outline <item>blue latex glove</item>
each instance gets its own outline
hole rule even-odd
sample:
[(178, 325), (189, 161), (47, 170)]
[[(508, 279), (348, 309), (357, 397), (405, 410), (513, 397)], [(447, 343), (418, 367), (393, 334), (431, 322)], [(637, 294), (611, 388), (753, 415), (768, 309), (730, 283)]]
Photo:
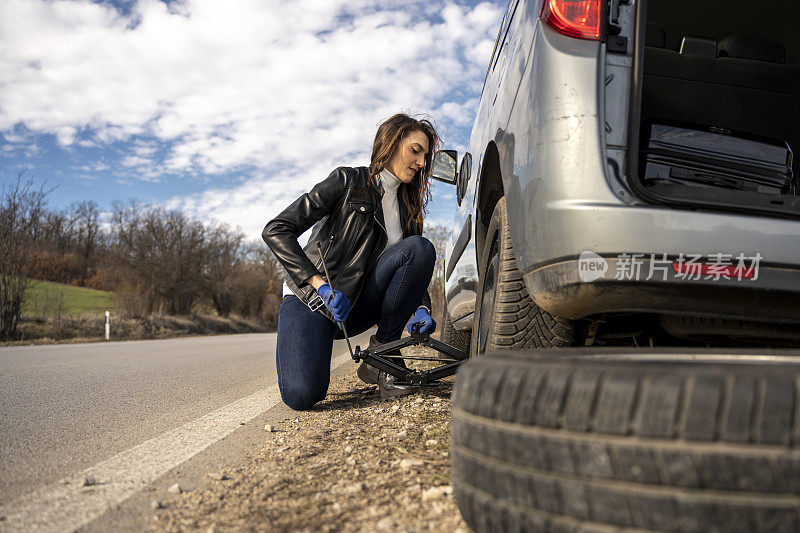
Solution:
[(326, 283), (317, 288), (317, 292), (337, 322), (344, 322), (349, 314), (350, 310), (350, 301), (341, 291), (332, 291), (330, 285)]
[(407, 326), (407, 328), (410, 334), (412, 330), (412, 325), (417, 324), (421, 324), (420, 333), (431, 333), (435, 331), (436, 327), (436, 323), (425, 308), (421, 307), (416, 310), (414, 315)]

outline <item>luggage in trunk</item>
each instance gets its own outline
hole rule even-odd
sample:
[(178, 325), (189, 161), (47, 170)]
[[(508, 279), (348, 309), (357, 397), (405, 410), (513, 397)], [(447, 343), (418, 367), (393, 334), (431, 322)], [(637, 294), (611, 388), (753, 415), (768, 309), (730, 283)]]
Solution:
[(642, 151), (644, 186), (665, 185), (681, 185), (706, 188), (713, 188), (779, 195), (796, 194), (795, 172), (792, 151), (788, 144), (783, 142), (746, 138), (733, 135), (726, 131), (705, 130), (662, 124), (651, 124), (644, 132), (646, 141)]

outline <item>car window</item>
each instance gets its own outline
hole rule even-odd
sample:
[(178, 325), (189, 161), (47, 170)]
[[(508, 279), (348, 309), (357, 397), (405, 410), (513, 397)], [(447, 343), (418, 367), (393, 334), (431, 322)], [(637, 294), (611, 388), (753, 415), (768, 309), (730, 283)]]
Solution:
[(507, 39), (507, 34), (520, 0), (512, 0), (510, 3), (504, 16), (499, 35), (498, 40), (495, 45), (496, 52), (493, 56), (491, 63), (491, 69), (494, 69), (497, 63)]
[(503, 30), (502, 23), (495, 42), (491, 58), (487, 68), (487, 70), (484, 81), (484, 87), (489, 74), (492, 70), (492, 66), (494, 63), (496, 57), (498, 45), (501, 35), (503, 35), (502, 28)]
[(502, 48), (502, 44), (504, 40), (508, 26), (512, 18), (519, 0), (511, 0), (503, 16), (501, 23), (488, 66), (484, 81), (484, 87), (489, 74), (492, 71)]
[(491, 66), (494, 62), (498, 52), (498, 45), (501, 39), (504, 34), (505, 23), (508, 12), (506, 12), (503, 17), (494, 45), (492, 53), (489, 64), (491, 68)]

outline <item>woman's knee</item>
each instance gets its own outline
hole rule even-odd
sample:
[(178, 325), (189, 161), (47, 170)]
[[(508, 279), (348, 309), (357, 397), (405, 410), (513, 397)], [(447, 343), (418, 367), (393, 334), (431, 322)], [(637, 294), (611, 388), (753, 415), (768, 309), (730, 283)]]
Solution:
[(435, 263), (436, 257), (436, 251), (434, 245), (425, 237), (418, 235), (413, 235), (406, 238), (411, 249), (413, 250), (414, 254), (424, 261), (432, 264)]
[(300, 411), (308, 410), (321, 400), (319, 392), (308, 387), (286, 386), (281, 386), (280, 389), (282, 401), (293, 410)]

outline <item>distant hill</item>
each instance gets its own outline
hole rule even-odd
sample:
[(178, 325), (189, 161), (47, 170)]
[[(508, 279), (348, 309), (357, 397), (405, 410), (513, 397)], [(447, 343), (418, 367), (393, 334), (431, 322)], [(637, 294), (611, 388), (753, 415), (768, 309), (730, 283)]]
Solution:
[(89, 314), (103, 315), (106, 310), (113, 313), (118, 309), (115, 294), (110, 292), (45, 281), (32, 280), (27, 292), (23, 306), (23, 314), (45, 318), (56, 314), (78, 316)]

